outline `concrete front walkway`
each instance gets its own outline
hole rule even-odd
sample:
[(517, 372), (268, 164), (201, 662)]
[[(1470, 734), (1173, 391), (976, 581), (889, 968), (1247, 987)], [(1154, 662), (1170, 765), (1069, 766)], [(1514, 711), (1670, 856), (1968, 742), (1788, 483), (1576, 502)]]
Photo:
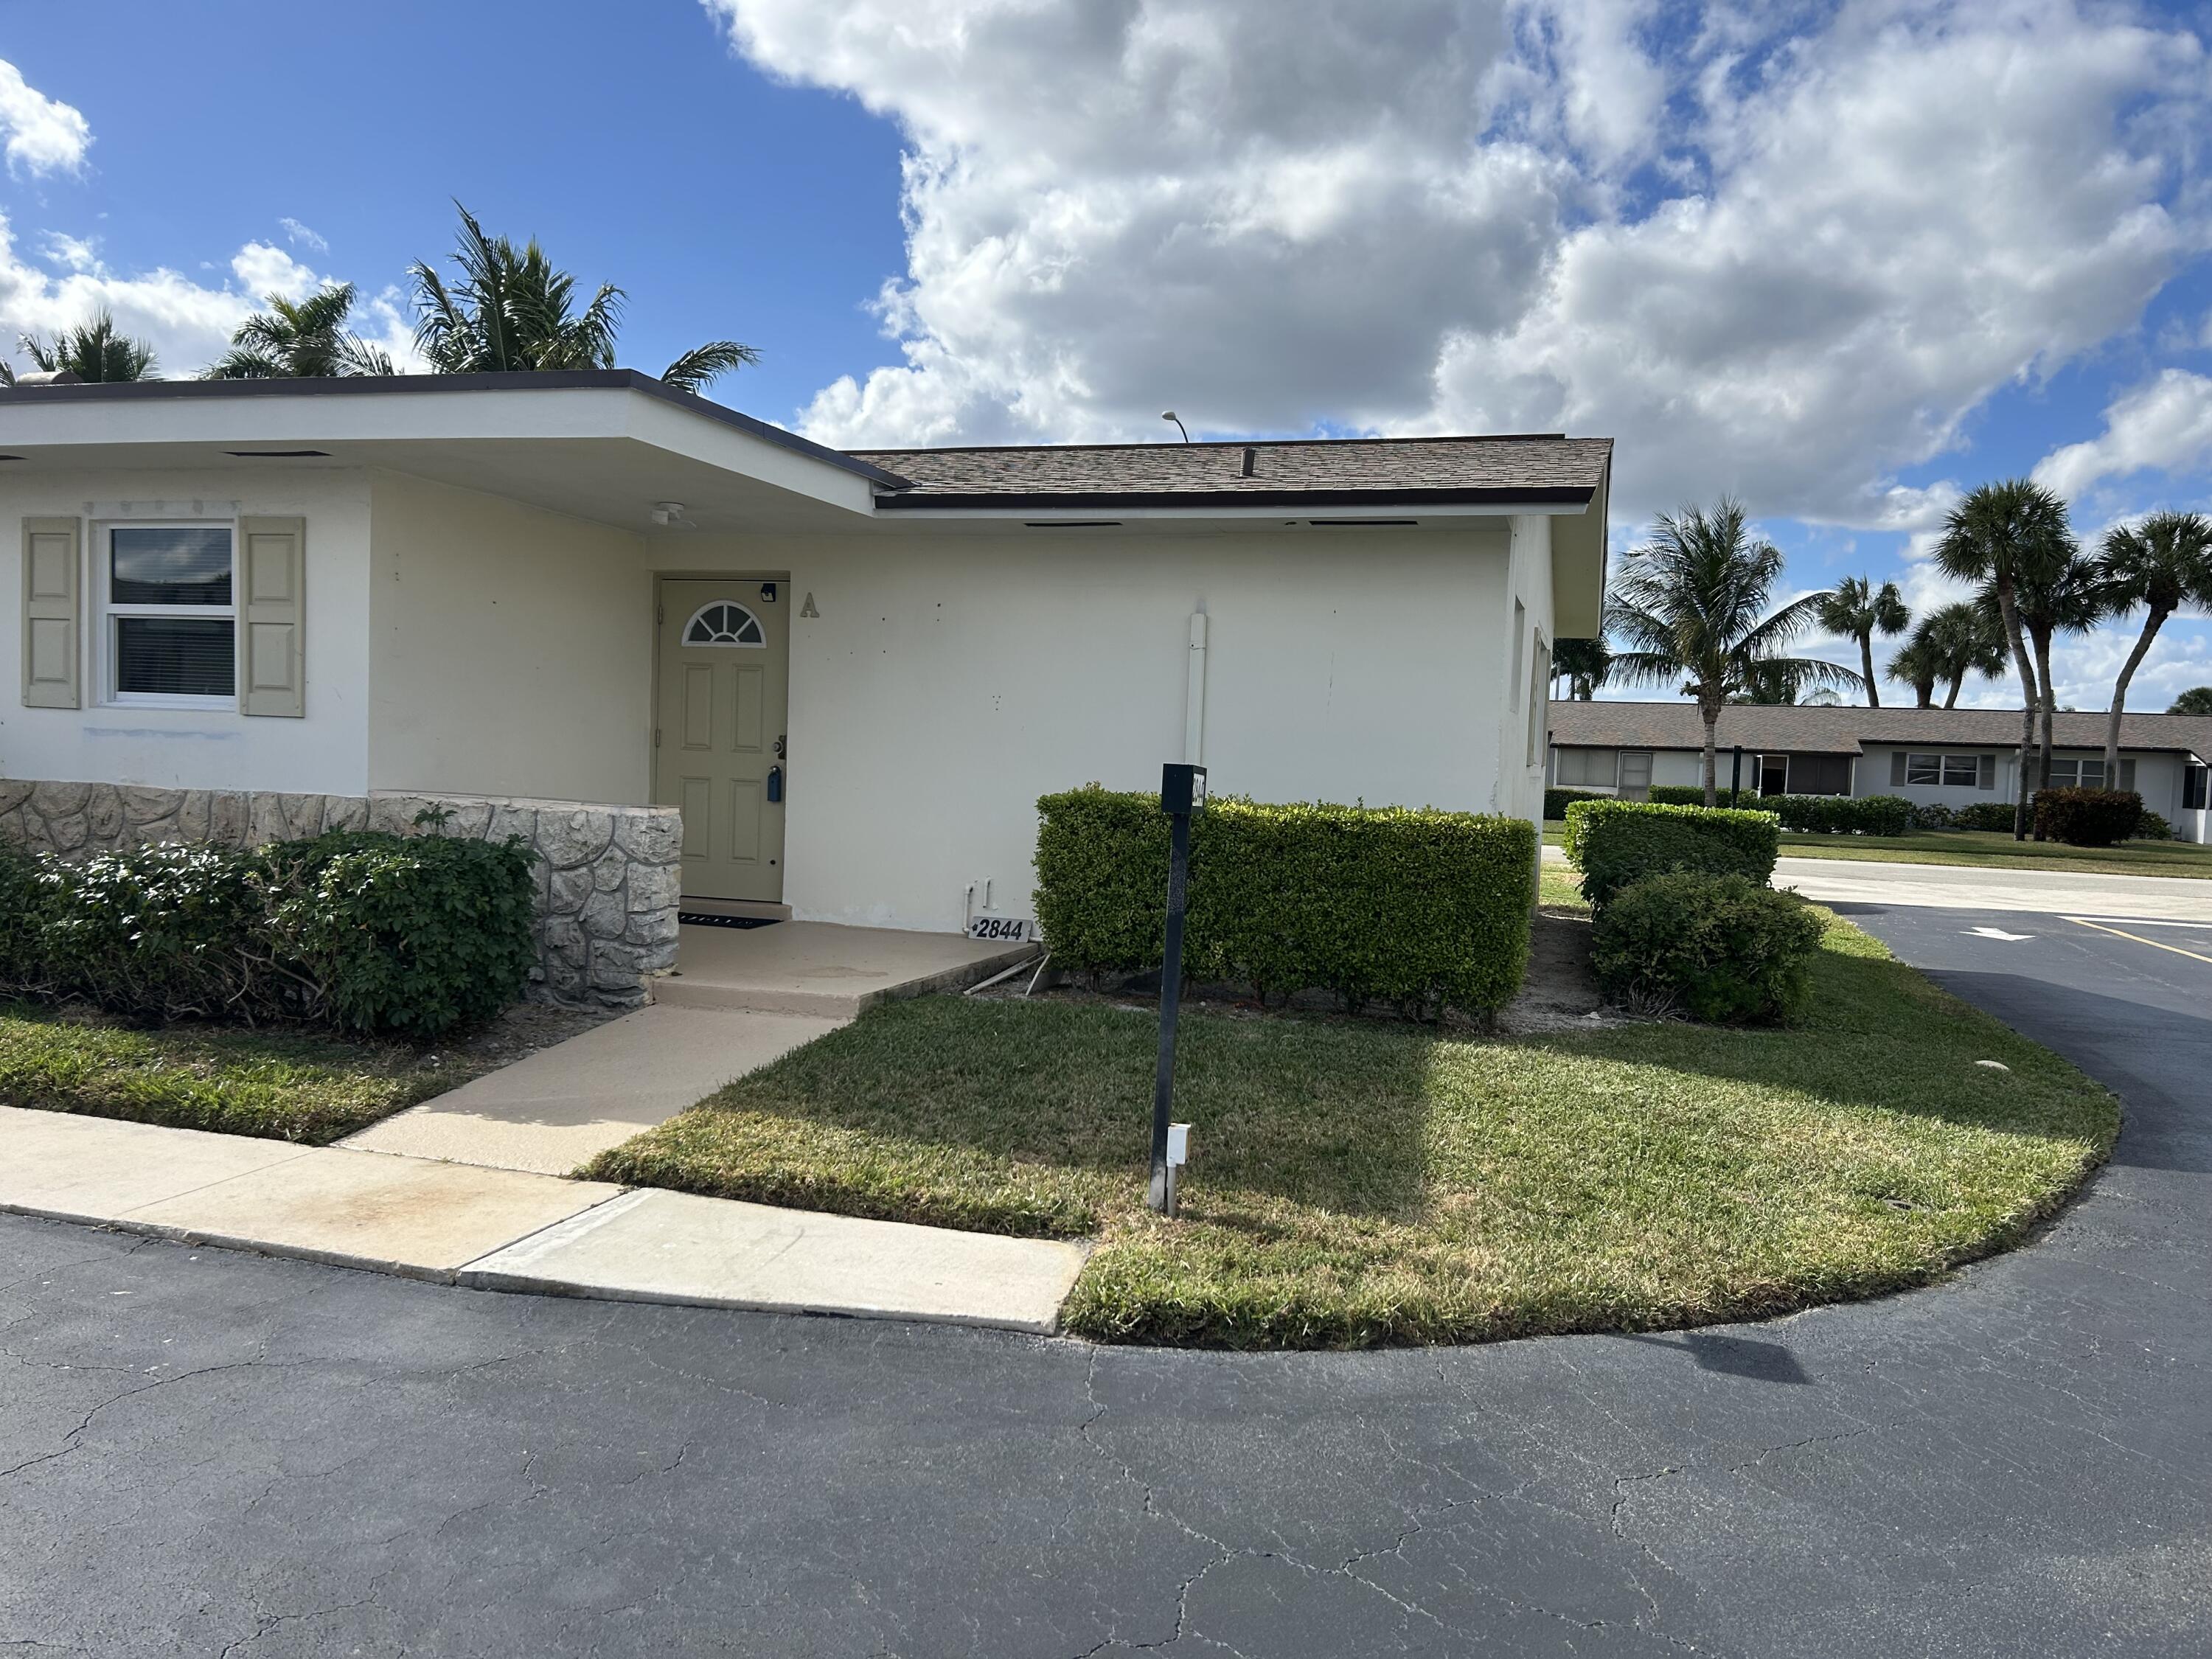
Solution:
[(554, 1175), (568, 1174), (599, 1153), (692, 1106), (726, 1084), (847, 1023), (844, 1018), (654, 1005), (592, 1029), (360, 1131), (340, 1144), (346, 1147)]
[(0, 1210), (452, 1284), (611, 1299), (951, 1322), (1049, 1333), (1085, 1256), (1084, 1247), (812, 1214), (357, 1149), (321, 1148), (36, 1110), (0, 1108)]

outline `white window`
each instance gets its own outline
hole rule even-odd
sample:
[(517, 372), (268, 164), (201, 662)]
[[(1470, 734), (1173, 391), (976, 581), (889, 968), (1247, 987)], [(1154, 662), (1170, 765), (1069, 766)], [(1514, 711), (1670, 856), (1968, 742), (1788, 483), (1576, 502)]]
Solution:
[(746, 607), (731, 601), (713, 601), (699, 609), (687, 624), (682, 637), (685, 647), (765, 647), (764, 634), (757, 619)]
[[(2096, 789), (2106, 788), (2104, 760), (2100, 757), (2074, 758), (2054, 757), (2051, 762), (2050, 786), (2055, 787), (2079, 787)], [(2123, 758), (2119, 763), (2118, 780), (2114, 787), (2124, 791), (2135, 788), (2135, 763), (2132, 758)]]
[(99, 649), (105, 698), (110, 702), (194, 708), (235, 707), (237, 693), (234, 533), (231, 525), (179, 524), (107, 525), (95, 541), (96, 578), (100, 601)]
[(1915, 754), (1907, 756), (1903, 782), (1913, 785), (1957, 787), (1988, 787), (1982, 757), (1972, 754)]
[(1613, 787), (1617, 781), (1619, 751), (1610, 749), (1562, 748), (1557, 751), (1557, 784), (1561, 787)]

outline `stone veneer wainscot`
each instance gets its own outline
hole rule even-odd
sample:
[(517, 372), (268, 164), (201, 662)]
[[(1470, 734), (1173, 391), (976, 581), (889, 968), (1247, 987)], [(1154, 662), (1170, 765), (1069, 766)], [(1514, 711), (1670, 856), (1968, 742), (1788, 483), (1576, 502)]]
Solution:
[[(629, 1007), (647, 1000), (647, 981), (674, 968), (677, 950), (681, 819), (677, 809), (499, 798), (383, 793), (361, 796), (173, 789), (109, 784), (0, 781), (0, 838), (64, 854), (95, 853), (144, 843), (195, 841), (247, 847), (339, 830), (373, 830), (494, 840), (516, 836), (536, 852), (538, 965), (532, 974), (534, 996), (554, 1002)], [(417, 828), (416, 815), (434, 807), (449, 814), (441, 831)]]

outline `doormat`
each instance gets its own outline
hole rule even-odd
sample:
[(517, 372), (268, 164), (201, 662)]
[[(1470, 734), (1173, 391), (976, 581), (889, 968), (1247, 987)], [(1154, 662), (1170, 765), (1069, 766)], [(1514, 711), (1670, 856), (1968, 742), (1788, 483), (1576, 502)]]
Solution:
[(715, 913), (678, 911), (678, 922), (683, 925), (711, 927), (738, 929), (752, 929), (774, 925), (781, 918), (726, 915)]

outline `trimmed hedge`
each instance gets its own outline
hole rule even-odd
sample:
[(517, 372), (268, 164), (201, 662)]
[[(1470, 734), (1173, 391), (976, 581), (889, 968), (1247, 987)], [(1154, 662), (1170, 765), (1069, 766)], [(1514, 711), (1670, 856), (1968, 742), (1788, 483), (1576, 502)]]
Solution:
[[(1446, 1006), (1486, 1013), (1511, 999), (1525, 974), (1538, 852), (1536, 828), (1526, 820), (1427, 810), (1269, 804), (1218, 797), (1194, 819), (1184, 969), (1188, 975), (1252, 984), (1267, 1000), (1311, 988), (1334, 991), (1351, 1009), (1380, 1000), (1409, 1014), (1432, 1015)], [(1041, 799), (1036, 914), (1056, 965), (1092, 975), (1157, 969), (1163, 961), (1170, 830), (1157, 795), (1090, 787)]]
[(1577, 803), (1569, 810), (1564, 841), (1567, 858), (1583, 872), (1582, 890), (1593, 905), (1602, 909), (1623, 887), (1649, 876), (1684, 870), (1714, 874), (1739, 874), (1763, 885), (1771, 875), (1779, 849), (1779, 823), (1772, 813), (1737, 809), (1612, 801)]
[(1802, 1014), (1809, 996), (1808, 965), (1825, 931), (1820, 917), (1795, 893), (1777, 891), (1747, 877), (1686, 871), (1649, 877), (1623, 888), (1595, 917), (1593, 959), (1599, 981), (1610, 995), (1627, 1002), (1680, 1007), (1696, 1019), (1715, 1023), (1783, 1022)]
[(1776, 812), (1784, 830), (1805, 833), (1900, 836), (1912, 828), (1914, 808), (1905, 798), (1888, 795), (1864, 797), (1788, 794), (1765, 798), (1761, 808)]
[(2009, 833), (2014, 830), (2015, 810), (2012, 802), (1978, 802), (1954, 809), (1951, 815), (1951, 826), (1962, 830)]
[[(1705, 801), (1705, 791), (1701, 784), (1694, 786), (1652, 785), (1648, 791), (1648, 801), (1656, 804), (1704, 807)], [(1733, 791), (1724, 784), (1717, 787), (1716, 805), (1723, 807), (1740, 807), (1743, 801), (1759, 799), (1755, 787), (1748, 787)]]
[(1563, 819), (1569, 805), (1578, 800), (1611, 799), (1610, 795), (1603, 792), (1554, 787), (1547, 788), (1544, 794), (1543, 818), (1554, 821)]
[(2136, 792), (2066, 787), (2047, 787), (2038, 790), (2033, 798), (2034, 821), (2039, 832), (2068, 845), (2104, 848), (2131, 838), (2140, 826), (2143, 814), (2142, 799)]
[(2155, 841), (2172, 841), (2178, 838), (2171, 823), (2158, 813), (2144, 809), (2131, 839)]
[(207, 844), (144, 845), (76, 861), (10, 848), (0, 854), (0, 897), (9, 921), (0, 948), (0, 994), (44, 1001), (78, 1000), (138, 1019), (313, 1020), (353, 1032), (428, 1036), (488, 1018), (521, 994), (535, 959), (533, 854), (517, 839), (499, 843), (343, 831), (249, 851)]

